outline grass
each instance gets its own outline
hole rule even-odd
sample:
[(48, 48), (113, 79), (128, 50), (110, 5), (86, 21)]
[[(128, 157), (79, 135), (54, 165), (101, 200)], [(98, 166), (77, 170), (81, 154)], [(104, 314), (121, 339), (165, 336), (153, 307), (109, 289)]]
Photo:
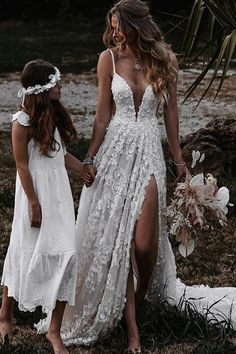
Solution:
[[(230, 325), (225, 318), (221, 318), (225, 325), (219, 324), (214, 327), (206, 317), (198, 314), (193, 304), (186, 302), (184, 311), (180, 311), (182, 302), (171, 307), (166, 300), (155, 305), (145, 302), (137, 309), (137, 316), (142, 342), (146, 353), (181, 354), (187, 353), (196, 354), (231, 354), (236, 353), (235, 336)], [(236, 286), (235, 262), (236, 236), (235, 232), (236, 220), (235, 215), (231, 215), (227, 228), (221, 229), (217, 227), (200, 235), (195, 251), (189, 258), (185, 259), (178, 254), (177, 246), (173, 241), (173, 248), (176, 256), (178, 276), (187, 284), (207, 284), (211, 286)], [(0, 246), (0, 271), (1, 271), (10, 236), (14, 202), (15, 164), (12, 157), (10, 137), (10, 132), (0, 132), (0, 235), (1, 239)], [(51, 348), (44, 336), (37, 336), (33, 328), (33, 324), (38, 321), (41, 316), (40, 308), (34, 313), (21, 313), (15, 305), (14, 312), (17, 332), (9, 346), (0, 347), (0, 353), (42, 354), (51, 353)], [(91, 348), (71, 348), (69, 352), (76, 354), (112, 354), (121, 354), (126, 347), (125, 324), (121, 321), (119, 325), (99, 343)], [(69, 147), (72, 153), (82, 160), (87, 150), (89, 141), (82, 138)], [(76, 208), (78, 207), (80, 193), (82, 185), (76, 176), (70, 175), (71, 184)], [(174, 187), (174, 177), (168, 173), (168, 194), (171, 195)], [(168, 162), (168, 152), (164, 144), (166, 158)]]
[[(98, 55), (104, 48), (102, 37), (105, 27), (105, 13), (93, 18), (88, 18), (80, 16), (72, 16), (66, 19), (56, 20), (39, 20), (23, 22), (15, 21), (0, 22), (0, 50), (1, 54), (0, 69), (0, 74), (3, 75), (10, 72), (21, 71), (26, 62), (38, 58), (42, 58), (51, 62), (60, 68), (61, 72), (66, 73), (81, 73), (85, 71), (95, 70), (97, 63)], [(177, 29), (167, 36), (167, 41), (173, 43), (173, 50), (179, 52), (183, 35), (183, 30)], [(177, 19), (167, 16), (167, 18), (158, 15), (158, 22), (164, 33), (168, 32)]]
[(98, 59), (98, 54), (103, 46), (102, 41), (102, 35), (104, 27), (103, 19), (100, 18), (91, 20), (80, 17), (73, 17), (68, 21), (38, 21), (25, 23), (23, 22), (8, 22), (0, 24), (0, 50), (1, 54), (0, 73), (22, 70), (23, 66), (30, 60), (38, 58), (42, 58), (51, 62), (60, 67), (62, 72), (71, 72), (78, 73), (95, 67)]

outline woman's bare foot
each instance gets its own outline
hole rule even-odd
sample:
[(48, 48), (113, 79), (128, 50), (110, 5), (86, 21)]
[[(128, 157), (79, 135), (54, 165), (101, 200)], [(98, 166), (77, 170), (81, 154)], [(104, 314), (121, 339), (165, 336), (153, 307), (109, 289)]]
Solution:
[(130, 354), (141, 354), (142, 352), (140, 345), (139, 347), (131, 348), (133, 349), (129, 348), (125, 351), (125, 353)]
[(9, 341), (10, 338), (13, 334), (13, 325), (11, 320), (9, 319), (5, 319), (0, 317), (0, 331), (1, 343), (4, 344)]
[(130, 354), (132, 353), (137, 354), (141, 354), (141, 352), (142, 352), (140, 343), (139, 339), (135, 338), (131, 339), (130, 337), (129, 342), (128, 349), (124, 352)]
[(54, 352), (54, 354), (69, 354), (69, 352), (64, 345), (60, 335), (58, 332), (53, 333), (53, 332), (48, 331), (47, 335), (46, 336), (47, 338), (50, 342), (53, 348)]
[(129, 340), (128, 351), (131, 353), (141, 353), (141, 350), (140, 341), (136, 339), (132, 339), (134, 340)]
[(128, 351), (131, 353), (141, 353), (141, 349), (139, 333), (138, 328), (136, 324), (136, 323), (129, 329), (127, 329), (128, 343)]

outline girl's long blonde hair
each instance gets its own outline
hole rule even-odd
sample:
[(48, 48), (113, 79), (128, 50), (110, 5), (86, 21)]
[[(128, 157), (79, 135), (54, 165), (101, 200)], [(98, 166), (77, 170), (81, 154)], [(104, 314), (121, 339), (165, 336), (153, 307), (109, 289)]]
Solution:
[(152, 85), (155, 95), (160, 99), (163, 104), (168, 102), (168, 94), (173, 83), (176, 80), (177, 72), (173, 64), (171, 47), (165, 41), (158, 26), (154, 21), (150, 14), (148, 5), (139, 0), (121, 0), (115, 4), (107, 14), (106, 23), (106, 29), (103, 36), (103, 40), (106, 47), (110, 47), (118, 45), (113, 37), (113, 32), (114, 30), (111, 25), (112, 16), (116, 16), (118, 21), (119, 30), (123, 33), (125, 37), (119, 45), (123, 50), (128, 44), (140, 62), (144, 72), (148, 80)]

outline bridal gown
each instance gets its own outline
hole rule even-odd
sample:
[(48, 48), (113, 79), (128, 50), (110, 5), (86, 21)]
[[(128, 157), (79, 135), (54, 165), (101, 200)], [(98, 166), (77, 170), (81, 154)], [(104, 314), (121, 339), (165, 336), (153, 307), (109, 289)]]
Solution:
[[(133, 240), (135, 224), (142, 210), (142, 205), (145, 198), (145, 190), (149, 183), (151, 176), (154, 176), (158, 189), (159, 219), (158, 255), (147, 297), (154, 302), (163, 296), (178, 301), (185, 291), (185, 298), (203, 298), (195, 301), (199, 311), (203, 313), (207, 307), (224, 296), (227, 296), (211, 310), (216, 313), (223, 312), (229, 316), (232, 302), (236, 300), (236, 288), (231, 288), (187, 287), (176, 278), (176, 265), (166, 228), (165, 212), (166, 208), (166, 174), (157, 115), (158, 102), (150, 84), (146, 87), (138, 112), (135, 111), (135, 104), (132, 89), (126, 80), (116, 72), (114, 57), (111, 50), (114, 73), (111, 86), (113, 97), (116, 107), (116, 113), (112, 118), (106, 133), (105, 138), (94, 160), (97, 167), (97, 174), (93, 185), (89, 188), (84, 187), (81, 195), (76, 226), (76, 237), (78, 257), (78, 273), (75, 306), (67, 306), (63, 317), (62, 334), (63, 341), (67, 345), (91, 345), (104, 335), (117, 324), (121, 317), (124, 309), (126, 297), (127, 278), (130, 268), (133, 251)], [(232, 322), (236, 326), (236, 311), (234, 307)], [(38, 326), (38, 330), (42, 332), (44, 327), (41, 322)]]

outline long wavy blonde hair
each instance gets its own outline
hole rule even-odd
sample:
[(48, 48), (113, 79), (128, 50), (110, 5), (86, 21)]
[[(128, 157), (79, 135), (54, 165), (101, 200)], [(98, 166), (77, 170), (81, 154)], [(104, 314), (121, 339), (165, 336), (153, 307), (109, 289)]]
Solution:
[[(168, 102), (168, 96), (170, 89), (177, 77), (177, 72), (173, 64), (172, 58), (173, 54), (169, 45), (165, 41), (163, 36), (158, 26), (155, 22), (150, 14), (148, 5), (142, 1), (138, 0), (120, 0), (113, 6), (107, 14), (106, 23), (106, 29), (103, 36), (103, 41), (106, 47), (120, 46), (124, 50), (127, 44), (131, 48), (135, 55), (141, 63), (144, 73), (148, 80), (152, 85), (154, 93), (160, 99), (163, 104)], [(114, 29), (111, 27), (112, 16), (116, 16), (118, 23), (118, 29), (124, 34), (124, 38), (121, 43), (117, 43), (113, 36)]]

